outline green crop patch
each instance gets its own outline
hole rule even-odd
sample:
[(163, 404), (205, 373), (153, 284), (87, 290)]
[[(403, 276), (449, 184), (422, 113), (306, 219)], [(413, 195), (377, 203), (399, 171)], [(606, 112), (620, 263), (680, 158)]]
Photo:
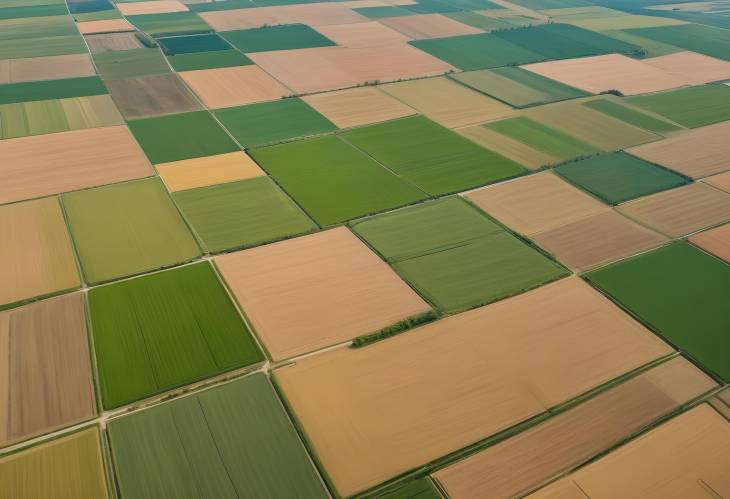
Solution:
[[(83, 38), (77, 34), (72, 35), (42, 37), (34, 38), (25, 38), (7, 40), (3, 40), (0, 34), (0, 59), (28, 58), (86, 53), (87, 49)], [(2, 24), (0, 26), (0, 33), (3, 29)]]
[(675, 173), (647, 162), (623, 152), (618, 152), (594, 156), (557, 167), (556, 172), (571, 182), (611, 204), (616, 204), (664, 190), (687, 184), (690, 181)]
[(726, 382), (730, 381), (730, 334), (730, 316), (727, 312), (727, 298), (730, 294), (730, 265), (684, 242), (676, 242), (670, 245), (603, 268), (587, 274), (588, 281), (607, 293), (672, 343), (719, 376)]
[(95, 76), (72, 78), (58, 80), (50, 80), (20, 83), (15, 83), (0, 85), (0, 104), (4, 104), (76, 97), (100, 95), (108, 94), (107, 89), (101, 79)]
[(444, 15), (454, 20), (481, 30), (488, 31), (499, 29), (508, 29), (513, 27), (514, 25), (502, 19), (498, 19), (479, 14), (475, 12), (465, 11), (459, 11), (446, 13)]
[(260, 103), (214, 111), (215, 115), (236, 139), (241, 144), (246, 147), (250, 147), (284, 141), (290, 139), (334, 131), (338, 127), (302, 100), (298, 98), (289, 98), (268, 102)]
[(72, 236), (74, 240), (83, 272), (87, 282), (96, 283), (165, 267), (190, 260), (200, 255), (200, 250), (161, 182), (157, 178), (116, 184), (65, 194), (62, 198)]
[(93, 60), (101, 76), (106, 80), (113, 80), (139, 76), (145, 76), (169, 73), (170, 69), (161, 51), (156, 48), (142, 48), (122, 51), (110, 51), (93, 54)]
[(378, 499), (441, 499), (444, 497), (439, 491), (432, 481), (427, 477), (423, 477), (409, 482), (393, 490), (388, 491), (378, 495)]
[(67, 13), (66, 6), (63, 4), (52, 4), (48, 5), (26, 6), (0, 8), (0, 19), (16, 19), (36, 17), (42, 17), (66, 15)]
[(662, 93), (625, 98), (628, 103), (658, 114), (686, 127), (694, 128), (723, 121), (730, 120), (730, 86), (718, 84), (691, 87)]
[(312, 217), (321, 226), (331, 225), (369, 214), (379, 212), (425, 199), (427, 195), (411, 184), (395, 175), (369, 157), (336, 136), (328, 136), (251, 150), (251, 155)]
[(0, 41), (7, 41), (23, 39), (29, 39), (54, 38), (74, 35), (80, 38), (72, 18), (66, 15), (42, 17), (33, 17), (21, 19), (14, 19), (0, 20)]
[(190, 497), (230, 498), (256, 497), (316, 499), (329, 497), (309, 458), (303, 445), (270, 384), (263, 374), (256, 374), (225, 385), (116, 419), (108, 427), (112, 455), (121, 495), (125, 498), (152, 497), (162, 499)]
[(374, 6), (370, 7), (354, 8), (353, 11), (371, 19), (379, 19), (393, 17), (415, 15), (415, 13), (399, 6)]
[(605, 98), (603, 99), (596, 99), (583, 103), (583, 105), (595, 110), (643, 129), (658, 133), (663, 133), (675, 131), (682, 128), (672, 123), (644, 113), (635, 109), (630, 108), (619, 103), (612, 99)]
[(424, 117), (412, 117), (346, 131), (341, 136), (399, 175), (409, 180), (431, 195), (439, 195), (463, 190), (521, 174), (526, 171), (521, 165), (494, 152), (479, 146), (458, 134), (431, 121)]
[(235, 248), (251, 246), (311, 231), (316, 227), (286, 194), (282, 192), (269, 177), (262, 177), (241, 181), (183, 191), (173, 194), (174, 199), (193, 228), (210, 252), (218, 252)]
[(209, 263), (203, 262), (94, 288), (88, 292), (89, 309), (103, 405), (107, 409), (118, 407), (189, 383), (261, 361), (263, 357), (246, 326)]
[(267, 26), (259, 28), (222, 32), (221, 35), (234, 46), (245, 53), (251, 53), (267, 51), (298, 49), (331, 46), (337, 45), (326, 37), (307, 25), (301, 24), (291, 24), (287, 25)]
[(173, 56), (169, 56), (168, 61), (177, 72), (240, 66), (254, 64), (251, 60), (243, 54), (235, 50), (231, 49), (230, 50), (190, 53), (181, 54)]
[(217, 34), (208, 34), (180, 36), (165, 38), (159, 38), (157, 41), (165, 54), (169, 56), (183, 54), (228, 50), (232, 48), (226, 41)]
[(194, 34), (212, 32), (212, 28), (208, 25), (194, 12), (172, 12), (174, 13), (151, 14), (146, 14), (127, 16), (127, 20), (140, 30), (154, 37), (160, 37), (176, 35)]
[(459, 198), (448, 198), (371, 218), (355, 224), (353, 230), (390, 261), (399, 274), (442, 311), (453, 312), (482, 305), (518, 293), (568, 274), (564, 268), (506, 231), (480, 211)]
[(214, 155), (239, 150), (238, 146), (226, 133), (209, 113), (205, 111), (194, 112), (130, 121), (129, 128), (152, 163), (156, 164), (198, 157)]
[[(414, 2), (403, 6), (404, 9), (417, 14), (425, 14), (442, 13), (458, 11), (462, 9), (450, 1), (432, 0), (417, 0)], [(491, 7), (475, 7), (473, 10), (486, 9)], [(464, 1), (465, 5), (468, 2)]]
[[(721, 59), (730, 60), (730, 30), (701, 24), (684, 24), (680, 25), (632, 29), (624, 31), (630, 34), (636, 35), (663, 43), (668, 44)], [(713, 18), (720, 16), (713, 14)]]
[(196, 3), (188, 5), (189, 9), (195, 12), (205, 12), (227, 10), (250, 8), (259, 6), (250, 0), (219, 0), (221, 1), (211, 2)]

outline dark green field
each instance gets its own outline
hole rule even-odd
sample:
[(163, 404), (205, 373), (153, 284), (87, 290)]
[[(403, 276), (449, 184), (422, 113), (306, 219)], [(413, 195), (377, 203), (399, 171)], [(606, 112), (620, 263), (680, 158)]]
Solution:
[(661, 42), (684, 48), (684, 49), (723, 59), (730, 60), (730, 30), (701, 24), (684, 24), (684, 25), (643, 28), (626, 30), (627, 32)]
[(128, 16), (127, 19), (139, 29), (154, 37), (203, 33), (212, 31), (212, 28), (205, 23), (195, 12), (173, 12), (172, 13), (152, 14), (147, 14)]
[(251, 53), (276, 50), (284, 50), (331, 46), (336, 44), (323, 35), (306, 25), (302, 24), (292, 24), (223, 32), (222, 36), (238, 49), (245, 53)]
[(107, 94), (107, 89), (99, 77), (93, 76), (89, 77), (71, 78), (60, 80), (39, 81), (20, 83), (15, 83), (0, 85), (0, 104), (35, 101)]

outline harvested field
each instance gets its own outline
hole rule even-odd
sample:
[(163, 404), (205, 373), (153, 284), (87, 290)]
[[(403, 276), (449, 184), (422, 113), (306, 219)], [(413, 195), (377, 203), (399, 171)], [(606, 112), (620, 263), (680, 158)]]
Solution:
[(452, 499), (479, 497), (485, 499), (501, 499), (525, 494), (561, 473), (570, 469), (617, 444), (661, 417), (717, 386), (714, 381), (683, 358), (677, 357), (616, 386), (566, 412), (435, 473), (434, 477)]
[(291, 93), (288, 89), (256, 65), (243, 66), (182, 72), (180, 75), (202, 100), (205, 105), (211, 108), (222, 108), (278, 99)]
[(655, 115), (649, 115), (635, 108), (625, 106), (618, 102), (620, 98), (604, 97), (583, 102), (582, 105), (635, 126), (661, 135), (667, 132), (671, 132), (682, 129), (681, 127), (669, 121), (659, 118)]
[(88, 294), (90, 318), (103, 404), (105, 409), (113, 408), (214, 375), (261, 361), (263, 358), (248, 330), (209, 263), (203, 262), (91, 289)]
[(462, 23), (438, 13), (426, 14), (385, 18), (379, 22), (394, 29), (408, 37), (415, 40), (430, 38), (437, 38), (461, 35), (465, 35), (482, 33), (484, 31)]
[(688, 128), (695, 128), (723, 121), (730, 120), (730, 86), (718, 84), (687, 88), (659, 94), (633, 97), (627, 99), (627, 103), (660, 115)]
[(334, 3), (312, 3), (314, 4), (286, 5), (241, 9), (216, 12), (202, 12), (201, 17), (217, 31), (221, 32), (239, 29), (256, 28), (266, 25), (303, 24), (313, 27), (364, 22), (366, 18), (350, 9)]
[[(96, 75), (90, 56), (86, 54), (71, 54), (46, 57), (20, 58), (7, 61), (8, 66), (7, 71), (0, 71), (0, 84), (25, 82), (91, 76)], [(1, 66), (3, 61), (0, 61)]]
[(730, 263), (730, 223), (725, 225), (696, 234), (690, 237), (689, 240), (691, 243), (709, 253), (713, 254), (729, 263)]
[(376, 88), (370, 87), (364, 87), (305, 96), (301, 99), (323, 115), (339, 128), (347, 128), (381, 122), (416, 114), (415, 110)]
[(563, 226), (589, 216), (607, 212), (610, 208), (577, 189), (550, 172), (543, 172), (500, 184), (486, 187), (466, 193), (466, 197), (489, 214), (517, 232), (528, 236)]
[[(274, 371), (274, 376), (338, 493), (350, 495), (496, 433), (669, 352), (670, 348), (578, 278), (568, 278), (501, 302), (450, 317), (361, 349), (339, 349), (306, 358)], [(442, 362), (445, 357), (462, 359), (458, 363)], [(525, 367), (517, 374), (514, 361)]]
[(83, 35), (91, 35), (105, 33), (130, 32), (136, 30), (129, 22), (124, 19), (102, 19), (92, 21), (78, 22), (77, 25), (79, 32)]
[(618, 209), (630, 217), (671, 237), (679, 237), (730, 220), (730, 195), (703, 183), (696, 183), (635, 200), (621, 205)]
[(0, 339), (4, 361), (8, 367), (0, 378), (0, 392), (6, 402), (0, 409), (0, 447), (20, 441), (92, 418), (96, 415), (96, 411), (86, 327), (84, 297), (82, 293), (73, 293), (0, 313)]
[(382, 90), (415, 109), (439, 124), (451, 128), (507, 117), (514, 113), (513, 109), (498, 101), (471, 90), (445, 77), (441, 77), (393, 83), (381, 86)]
[(232, 45), (245, 53), (250, 53), (281, 50), (287, 50), (331, 46), (336, 44), (314, 29), (304, 24), (285, 24), (287, 25), (267, 26), (256, 28), (223, 32), (222, 36)]
[(272, 359), (278, 361), (350, 340), (358, 336), (378, 330), (406, 318), (429, 310), (428, 306), (376, 255), (345, 227), (334, 229), (215, 258), (215, 263)]
[(93, 58), (99, 73), (106, 82), (113, 80), (126, 78), (171, 73), (170, 69), (161, 51), (157, 48), (141, 48), (121, 51), (110, 51), (94, 54)]
[(169, 197), (162, 183), (157, 178), (105, 186), (63, 195), (63, 204), (85, 278), (87, 282), (97, 283), (169, 266), (190, 260), (200, 255), (199, 248)]
[[(396, 30), (376, 21), (333, 25), (317, 26), (316, 30), (340, 46), (348, 47), (352, 48), (399, 44), (408, 42), (411, 39)], [(358, 1), (362, 4), (362, 0)]]
[(122, 51), (143, 48), (139, 38), (131, 31), (126, 33), (115, 33), (93, 34), (85, 36), (86, 41), (92, 53), (99, 53), (111, 51)]
[(245, 153), (241, 151), (166, 163), (158, 164), (156, 168), (167, 187), (169, 191), (173, 192), (258, 177), (266, 175), (255, 162)]
[(720, 123), (690, 130), (682, 133), (673, 135), (661, 141), (627, 149), (630, 153), (646, 160), (679, 172), (685, 175), (696, 179), (720, 173), (730, 169), (730, 120)]
[(721, 190), (730, 193), (730, 171), (725, 173), (716, 175), (703, 179), (703, 182), (714, 186)]
[(152, 168), (127, 128), (122, 126), (72, 131), (35, 137), (26, 137), (0, 141), (0, 155), (4, 160), (0, 166), (0, 203), (9, 202), (144, 177), (154, 174)]
[(642, 60), (644, 63), (660, 69), (672, 75), (684, 80), (688, 85), (696, 85), (730, 79), (730, 62), (700, 54), (686, 51), (676, 53)]
[(53, 497), (64, 499), (90, 498), (105, 499), (109, 497), (103, 460), (100, 432), (96, 426), (82, 431), (32, 447), (17, 453), (0, 458), (0, 497), (7, 499), (23, 497)]
[(476, 125), (458, 129), (456, 131), (484, 148), (489, 149), (514, 161), (529, 169), (534, 169), (548, 164), (560, 162), (553, 156), (533, 148), (523, 143), (483, 126)]
[(108, 82), (107, 86), (115, 102), (126, 118), (131, 119), (160, 115), (200, 110), (202, 107), (184, 83), (176, 74), (169, 74), (127, 78)]
[(293, 497), (308, 499), (329, 497), (298, 435), (266, 377), (262, 374), (258, 374), (113, 420), (109, 426), (109, 438), (122, 497), (188, 497), (192, 494), (202, 497)]
[(146, 1), (122, 2), (117, 4), (118, 10), (125, 16), (129, 16), (145, 14), (157, 14), (175, 12), (185, 12), (189, 10), (184, 4), (176, 0), (148, 0)]

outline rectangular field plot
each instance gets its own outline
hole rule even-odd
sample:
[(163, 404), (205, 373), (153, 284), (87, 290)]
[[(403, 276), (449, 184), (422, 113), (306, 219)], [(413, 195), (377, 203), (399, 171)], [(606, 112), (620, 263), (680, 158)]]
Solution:
[(92, 54), (113, 51), (120, 51), (144, 48), (140, 39), (134, 32), (124, 32), (120, 33), (109, 33), (91, 34), (84, 37)]
[(336, 136), (328, 136), (251, 150), (250, 154), (312, 217), (321, 226), (330, 225), (415, 202), (427, 198), (427, 194), (407, 181), (397, 176), (368, 156)]
[[(275, 378), (338, 493), (349, 496), (507, 428), (639, 366), (671, 352), (670, 348), (578, 278), (568, 278), (506, 300), (453, 316), (363, 348), (331, 350), (275, 370)], [(461, 362), (444, 362), (447, 356)], [(515, 363), (524, 368), (515, 371)]]
[(490, 129), (485, 126), (474, 125), (455, 130), (460, 134), (481, 146), (504, 156), (530, 169), (535, 169), (541, 166), (560, 162), (557, 158), (534, 148), (524, 143)]
[(96, 283), (165, 267), (190, 260), (200, 255), (200, 250), (159, 179), (149, 179), (140, 181), (110, 185), (68, 194), (63, 197), (63, 204), (84, 275), (87, 282)]
[(133, 119), (159, 115), (196, 111), (202, 108), (192, 93), (177, 75), (172, 73), (168, 74), (128, 78), (107, 82), (108, 88), (117, 105), (127, 119)]
[(730, 62), (719, 59), (692, 52), (685, 51), (654, 58), (644, 59), (645, 63), (661, 69), (671, 74), (677, 75), (684, 79), (689, 84), (697, 85), (701, 84), (730, 79)]
[(142, 14), (127, 17), (127, 20), (140, 30), (152, 36), (159, 37), (175, 35), (180, 35), (211, 32), (212, 28), (208, 25), (194, 12), (171, 12), (173, 13), (153, 14)]
[(437, 13), (428, 13), (419, 15), (391, 17), (382, 20), (381, 23), (394, 29), (412, 39), (439, 38), (451, 36), (475, 34), (482, 33), (482, 30), (473, 27)]
[(285, 50), (331, 46), (335, 46), (334, 42), (305, 24), (291, 24), (287, 25), (266, 26), (259, 28), (221, 32), (221, 35), (232, 45), (244, 53), (250, 53), (280, 50)]
[(110, 409), (211, 376), (258, 362), (263, 358), (248, 330), (209, 263), (204, 262), (94, 288), (88, 294), (91, 326), (104, 408)]
[(94, 77), (71, 78), (60, 80), (42, 81), (0, 85), (0, 104), (36, 101), (109, 94), (100, 77)]
[(156, 167), (168, 190), (174, 192), (258, 177), (266, 175), (248, 155), (241, 151), (160, 164)]
[(336, 3), (307, 3), (299, 5), (278, 0), (261, 1), (256, 2), (257, 8), (247, 8), (245, 4), (234, 10), (228, 10), (217, 12), (205, 12), (201, 15), (217, 32), (222, 32), (240, 29), (257, 28), (269, 25), (304, 24), (312, 27), (365, 22), (366, 18), (350, 9)]
[(128, 16), (146, 14), (156, 14), (172, 12), (184, 12), (188, 10), (186, 6), (177, 0), (141, 0), (143, 1), (129, 2), (122, 2), (118, 5), (118, 9), (123, 15)]
[(578, 465), (599, 453), (610, 448), (655, 421), (717, 386), (715, 382), (685, 359), (679, 357), (668, 361), (610, 389), (566, 412), (435, 473), (434, 477), (452, 499), (463, 499), (475, 497), (490, 499), (521, 496), (555, 476)]
[(107, 499), (109, 495), (103, 461), (100, 431), (94, 427), (20, 451), (0, 458), (0, 489), (4, 498), (37, 497), (57, 497), (60, 499), (87, 498)]
[(626, 106), (618, 102), (617, 98), (605, 97), (583, 102), (582, 105), (635, 126), (661, 135), (667, 132), (671, 132), (682, 129), (681, 127), (667, 120), (659, 118), (655, 115), (649, 115), (635, 108)]
[(122, 498), (152, 497), (293, 497), (308, 499), (329, 497), (298, 435), (266, 377), (260, 373), (227, 384), (113, 420), (109, 425), (110, 444)]
[(730, 349), (727, 333), (730, 327), (730, 317), (727, 313), (726, 299), (730, 290), (730, 265), (684, 242), (677, 242), (669, 246), (609, 266), (587, 274), (588, 280), (611, 296), (664, 337), (727, 382), (730, 378), (730, 366), (727, 362)]
[(510, 159), (483, 148), (463, 137), (423, 117), (414, 117), (356, 129), (341, 133), (342, 137), (392, 170), (430, 194), (439, 195), (458, 191), (521, 174), (526, 170)]
[(694, 24), (690, 23), (681, 25), (627, 30), (629, 34), (641, 36), (655, 41), (681, 47), (688, 50), (723, 59), (730, 60), (730, 34), (728, 30), (702, 24)]
[(182, 72), (181, 76), (200, 98), (206, 106), (216, 109), (278, 99), (291, 93), (288, 89), (260, 68), (254, 65), (240, 66)]
[(428, 311), (429, 307), (376, 255), (344, 227), (322, 232), (218, 257), (215, 262), (244, 312), (264, 344), (272, 359), (276, 361), (313, 351), (382, 329), (409, 317)]
[(725, 173), (714, 175), (710, 177), (703, 179), (703, 182), (712, 185), (721, 190), (730, 193), (730, 172), (725, 172)]
[(627, 99), (627, 103), (657, 114), (688, 128), (695, 128), (723, 121), (730, 120), (730, 86), (719, 84), (713, 84), (681, 89), (659, 94), (632, 97)]
[(254, 63), (250, 59), (243, 54), (235, 50), (231, 49), (227, 50), (205, 52), (185, 53), (172, 56), (168, 56), (168, 61), (175, 71), (179, 72), (221, 68), (250, 65)]
[(156, 75), (169, 73), (170, 70), (162, 53), (158, 48), (141, 48), (121, 51), (110, 51), (94, 54), (93, 58), (96, 66), (101, 76), (107, 81), (132, 77)]
[(160, 38), (157, 40), (160, 47), (167, 56), (173, 56), (183, 54), (220, 51), (231, 49), (231, 45), (217, 34), (203, 34), (199, 35), (180, 36), (165, 38)]
[(23, 58), (4, 60), (0, 60), (0, 80), (1, 84), (80, 77), (95, 76), (94, 67), (88, 54), (71, 54), (58, 56)]
[[(410, 38), (391, 28), (377, 21), (365, 22), (333, 25), (317, 26), (316, 30), (340, 46), (349, 47), (364, 47), (382, 45), (390, 45), (404, 43), (410, 40)], [(363, 0), (355, 0), (360, 3)]]
[(713, 254), (729, 263), (730, 263), (730, 224), (726, 224), (694, 235), (688, 239), (691, 243), (709, 253)]

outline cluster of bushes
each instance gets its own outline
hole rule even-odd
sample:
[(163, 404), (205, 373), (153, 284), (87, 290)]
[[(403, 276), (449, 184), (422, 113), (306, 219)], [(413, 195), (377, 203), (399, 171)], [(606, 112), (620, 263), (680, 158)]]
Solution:
[(390, 326), (373, 333), (357, 337), (352, 341), (352, 348), (358, 348), (369, 344), (395, 335), (419, 325), (434, 321), (438, 318), (438, 314), (432, 310), (421, 314), (410, 317)]

